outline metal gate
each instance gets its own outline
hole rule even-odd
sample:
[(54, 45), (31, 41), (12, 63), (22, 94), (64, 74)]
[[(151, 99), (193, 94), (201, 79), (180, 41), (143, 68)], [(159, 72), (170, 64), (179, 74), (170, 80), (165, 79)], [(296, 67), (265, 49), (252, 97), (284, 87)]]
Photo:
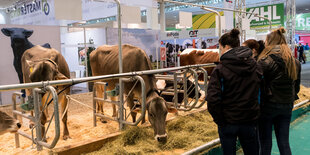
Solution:
[[(27, 119), (28, 119), (36, 124), (35, 125), (31, 130), (32, 134), (30, 135), (24, 132), (19, 130), (15, 135), (15, 140), (16, 148), (20, 147), (19, 139), (19, 135), (21, 135), (31, 140), (35, 145), (36, 143), (37, 150), (40, 151), (45, 147), (50, 149), (54, 148), (58, 141), (60, 136), (59, 112), (58, 109), (58, 96), (56, 90), (51, 86), (47, 86), (44, 88), (34, 88), (33, 90), (34, 102), (34, 116), (32, 116), (16, 110), (16, 98), (17, 96), (21, 98), (21, 102), (24, 103), (25, 101), (26, 100), (22, 97), (22, 93), (18, 92), (15, 92), (12, 97), (13, 103), (13, 116), (16, 120), (18, 115)], [(45, 92), (50, 92), (52, 95), (52, 97), (54, 105), (54, 111), (46, 129), (43, 136), (42, 135), (42, 131), (41, 116), (44, 111), (47, 107), (48, 104), (46, 102), (44, 107), (42, 107), (41, 100), (42, 96), (41, 95), (47, 93)], [(54, 118), (55, 126), (55, 136), (51, 144), (46, 143), (43, 139), (48, 131), (51, 123)], [(35, 137), (33, 132), (33, 130), (35, 129), (36, 135)]]

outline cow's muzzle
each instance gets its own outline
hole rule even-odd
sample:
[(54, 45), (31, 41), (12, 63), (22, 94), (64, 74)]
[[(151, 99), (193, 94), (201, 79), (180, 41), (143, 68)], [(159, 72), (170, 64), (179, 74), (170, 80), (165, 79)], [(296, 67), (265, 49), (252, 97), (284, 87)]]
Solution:
[(167, 134), (163, 134), (165, 135), (157, 135), (155, 136), (155, 140), (156, 140), (161, 143), (166, 143), (167, 141)]

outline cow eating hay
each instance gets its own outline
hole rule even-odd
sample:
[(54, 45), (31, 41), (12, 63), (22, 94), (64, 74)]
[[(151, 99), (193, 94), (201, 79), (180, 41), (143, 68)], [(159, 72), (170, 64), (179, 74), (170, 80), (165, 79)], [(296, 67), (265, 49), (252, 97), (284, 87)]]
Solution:
[[(176, 112), (176, 109), (169, 107), (163, 98), (158, 95), (156, 91), (155, 76), (153, 75), (143, 75), (142, 78), (144, 79), (146, 88), (146, 107), (148, 114), (148, 118), (153, 127), (156, 140), (161, 142), (165, 142), (167, 138), (165, 127), (166, 126), (165, 122), (166, 118), (168, 112)], [(102, 75), (115, 74), (119, 72), (118, 57), (118, 46), (100, 46), (94, 51), (90, 54), (90, 62), (92, 70), (94, 76)], [(152, 67), (149, 59), (145, 52), (141, 49), (137, 47), (129, 45), (122, 45), (123, 57), (123, 73), (137, 71), (148, 70), (152, 69)], [(132, 94), (131, 93), (128, 97), (127, 103), (130, 109), (133, 109), (134, 105), (134, 96), (137, 96), (141, 98), (140, 94), (141, 94), (140, 84), (137, 84)], [(124, 93), (128, 95), (135, 82), (129, 82), (124, 84)], [(107, 90), (109, 91), (115, 88), (115, 87), (119, 80), (107, 80), (108, 84)], [(136, 119), (136, 112), (130, 112), (134, 123)], [(102, 93), (98, 93), (98, 97), (102, 96)], [(97, 105), (104, 104), (102, 103), (98, 103)]]

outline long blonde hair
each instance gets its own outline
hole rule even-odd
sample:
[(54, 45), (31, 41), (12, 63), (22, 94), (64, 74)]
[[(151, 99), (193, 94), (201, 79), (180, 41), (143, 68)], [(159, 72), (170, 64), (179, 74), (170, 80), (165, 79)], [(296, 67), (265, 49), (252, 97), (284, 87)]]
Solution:
[(258, 60), (259, 60), (271, 54), (276, 53), (271, 49), (274, 49), (278, 44), (280, 47), (280, 54), (284, 62), (285, 62), (288, 73), (288, 75), (292, 80), (296, 80), (297, 78), (297, 74), (295, 58), (293, 57), (290, 49), (287, 44), (285, 37), (285, 36), (282, 34), (286, 32), (284, 28), (282, 27), (276, 30), (275, 30), (267, 35), (266, 40), (266, 47), (263, 52), (259, 55)]

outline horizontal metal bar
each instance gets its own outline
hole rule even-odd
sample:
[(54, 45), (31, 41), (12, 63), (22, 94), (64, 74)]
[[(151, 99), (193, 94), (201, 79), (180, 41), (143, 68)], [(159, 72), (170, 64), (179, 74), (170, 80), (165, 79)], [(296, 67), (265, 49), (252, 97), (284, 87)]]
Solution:
[(165, 72), (169, 71), (173, 71), (198, 67), (203, 67), (214, 66), (214, 63), (210, 63), (206, 64), (191, 65), (179, 67), (168, 68), (153, 70), (149, 70), (133, 72), (122, 73), (106, 75), (89, 77), (62, 80), (50, 81), (46, 81), (30, 83), (18, 84), (4, 85), (0, 86), (0, 91), (6, 91), (18, 89), (28, 88), (32, 88), (43, 87), (49, 85), (55, 86), (60, 85), (68, 85), (75, 84), (92, 81), (107, 79), (116, 79), (124, 77), (128, 77), (140, 75), (145, 75), (156, 74)]
[[(156, 74), (155, 77), (158, 78), (166, 78), (164, 77), (168, 78), (172, 77), (173, 79), (173, 75), (162, 75)], [(177, 78), (183, 78), (183, 76), (177, 76)], [(183, 74), (183, 73), (182, 72), (182, 74)]]
[(106, 100), (102, 98), (94, 97), (94, 100), (105, 102), (117, 105), (118, 107), (119, 105), (119, 101)]
[(26, 138), (30, 139), (32, 142), (32, 136), (31, 136), (24, 132), (19, 130), (18, 132), (17, 130), (18, 135), (19, 133), (20, 135), (25, 137)]
[(118, 121), (118, 119), (116, 118), (111, 117), (97, 113), (95, 113), (95, 116), (108, 119), (114, 121)]
[(173, 81), (174, 79), (173, 78), (163, 77), (156, 77), (157, 80), (166, 80)]
[(101, 85), (107, 85), (109, 83), (105, 82), (96, 82), (96, 84)]
[(184, 153), (181, 155), (189, 155), (196, 154), (202, 151), (212, 147), (216, 145), (220, 144), (220, 139), (218, 138), (216, 139), (211, 141), (205, 144), (194, 149)]
[[(163, 91), (164, 92), (174, 92), (174, 89), (165, 89), (167, 90)], [(178, 93), (184, 93), (184, 90), (177, 90)]]
[(301, 106), (307, 103), (308, 101), (309, 103), (309, 99), (305, 100), (299, 103), (294, 105), (294, 108)]
[(22, 112), (15, 110), (13, 110), (13, 114), (15, 114), (28, 119), (34, 122), (35, 122), (35, 118), (34, 117), (30, 115), (24, 114)]
[(174, 96), (175, 95), (174, 92), (164, 92), (160, 93), (163, 95), (167, 95)]

